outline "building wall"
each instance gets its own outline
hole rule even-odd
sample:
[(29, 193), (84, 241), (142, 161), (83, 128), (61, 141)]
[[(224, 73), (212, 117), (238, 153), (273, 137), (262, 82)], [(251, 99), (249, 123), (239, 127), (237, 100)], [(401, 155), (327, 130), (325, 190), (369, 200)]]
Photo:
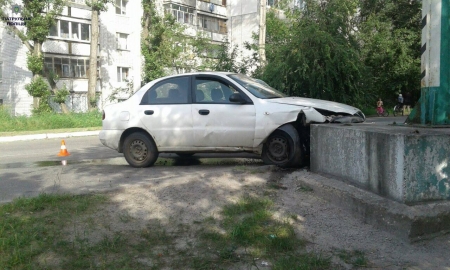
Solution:
[[(101, 67), (100, 71), (101, 99), (102, 106), (106, 105), (112, 102), (118, 102), (110, 100), (111, 94), (118, 89), (125, 89), (128, 87), (126, 82), (119, 82), (117, 71), (118, 67), (124, 68), (128, 68), (129, 72), (129, 81), (133, 83), (133, 91), (139, 90), (142, 78), (141, 37), (142, 28), (141, 26), (142, 10), (140, 1), (129, 1), (127, 7), (125, 15), (116, 14), (114, 7), (110, 4), (107, 12), (100, 13), (100, 63)], [(117, 33), (128, 35), (126, 49), (118, 49), (116, 38)], [(121, 90), (118, 96), (121, 99), (126, 99), (129, 95), (125, 90)]]
[(27, 48), (23, 45), (19, 37), (7, 29), (4, 20), (0, 24), (0, 35), (1, 39), (0, 43), (1, 47), (0, 60), (1, 62), (2, 76), (0, 84), (0, 98), (5, 108), (9, 109), (13, 115), (30, 115), (31, 111), (31, 106), (33, 102), (33, 98), (28, 93), (25, 88), (25, 85), (29, 83), (31, 80), (32, 73), (26, 68), (26, 53), (28, 52)]
[[(142, 29), (141, 25), (142, 9), (140, 1), (128, 1), (126, 14), (116, 14), (116, 9), (112, 4), (108, 4), (108, 11), (100, 13), (99, 60), (99, 78), (97, 88), (100, 95), (99, 108), (118, 100), (110, 100), (112, 93), (119, 90), (118, 99), (126, 99), (130, 93), (140, 89), (142, 77), (141, 36)], [(252, 41), (252, 34), (259, 31), (258, 0), (241, 1), (237, 0), (227, 0), (225, 5), (223, 0), (206, 1), (192, 0), (157, 0), (156, 5), (159, 12), (163, 12), (163, 4), (174, 3), (194, 8), (195, 17), (192, 25), (188, 27), (187, 33), (194, 35), (200, 31), (197, 16), (202, 15), (227, 20), (227, 33), (221, 33), (202, 31), (210, 36), (212, 42), (224, 42), (228, 40), (233, 46), (237, 45), (242, 49), (245, 42)], [(3, 62), (3, 77), (0, 86), (0, 97), (4, 104), (11, 104), (12, 113), (16, 115), (22, 114), (31, 115), (33, 99), (24, 88), (31, 80), (32, 73), (26, 69), (26, 56), (27, 50), (18, 37), (11, 34), (2, 22), (0, 28), (0, 35), (2, 39), (1, 58)], [(43, 45), (44, 55), (59, 58), (64, 57), (72, 59), (89, 59), (90, 42), (66, 37), (49, 36), (48, 40)], [(66, 102), (69, 108), (77, 112), (86, 110), (88, 104), (77, 104), (77, 102), (86, 102), (87, 86), (87, 77), (61, 77), (57, 85), (61, 87), (65, 84), (72, 96)], [(59, 19), (76, 23), (91, 24), (90, 19), (91, 13), (88, 7), (84, 4), (84, 0), (71, 0), (68, 7), (64, 9)], [(118, 81), (118, 68), (128, 68), (129, 80), (132, 84), (132, 91), (126, 90), (130, 87), (129, 83)], [(117, 49), (117, 33), (127, 35), (127, 49)], [(21, 0), (16, 0), (20, 4)]]
[(242, 57), (249, 57), (252, 55), (252, 51), (244, 50), (244, 45), (246, 42), (253, 43), (253, 34), (259, 34), (260, 25), (259, 20), (259, 10), (260, 0), (248, 0), (244, 1), (238, 0), (227, 0), (228, 15), (229, 41), (232, 47), (238, 46), (236, 47), (243, 52)]
[[(140, 40), (142, 9), (139, 1), (129, 1), (127, 7), (127, 15), (117, 15), (114, 5), (110, 4), (107, 11), (100, 14), (99, 58), (100, 68), (97, 91), (101, 93), (99, 103), (100, 108), (111, 102), (109, 98), (113, 90), (120, 88), (128, 88), (129, 84), (117, 82), (117, 66), (129, 68), (129, 79), (133, 81), (133, 91), (140, 88), (142, 65), (140, 46)], [(25, 85), (31, 82), (32, 74), (26, 67), (27, 54), (28, 50), (18, 37), (13, 34), (6, 26), (4, 22), (0, 22), (1, 50), (0, 59), (2, 63), (2, 79), (0, 83), (0, 99), (5, 108), (10, 108), (12, 115), (31, 115), (33, 99), (25, 89)], [(85, 41), (68, 37), (49, 36), (47, 41), (42, 45), (45, 57), (79, 59), (89, 60), (90, 52), (90, 41)], [(70, 109), (76, 112), (87, 111), (87, 100), (88, 78), (84, 77), (61, 77), (57, 84), (59, 88), (65, 84), (71, 94), (66, 103)], [(75, 23), (91, 24), (91, 12), (84, 2), (76, 0), (69, 2), (70, 8), (66, 6), (58, 19)], [(127, 50), (117, 50), (116, 33), (128, 34)], [(9, 12), (9, 16), (19, 17), (22, 15)], [(59, 110), (58, 105), (52, 104), (55, 109)], [(123, 93), (122, 98), (129, 97)], [(84, 67), (87, 74), (87, 65)], [(21, 1), (15, 1), (20, 5)]]

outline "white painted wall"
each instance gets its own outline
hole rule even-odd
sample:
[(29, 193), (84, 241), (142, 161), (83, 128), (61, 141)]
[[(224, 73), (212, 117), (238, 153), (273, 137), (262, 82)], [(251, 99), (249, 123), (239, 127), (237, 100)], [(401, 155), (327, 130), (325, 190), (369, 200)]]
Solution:
[[(140, 46), (142, 28), (141, 26), (142, 10), (140, 1), (129, 1), (127, 7), (127, 15), (121, 15), (115, 14), (115, 8), (110, 4), (107, 12), (100, 13), (100, 61), (101, 67), (100, 76), (101, 78), (100, 83), (102, 92), (101, 97), (101, 107), (110, 103), (109, 98), (114, 90), (118, 88), (125, 88), (127, 84), (118, 82), (117, 75), (117, 67), (128, 67), (130, 71), (129, 79), (133, 81), (133, 91), (139, 90), (141, 84), (142, 72), (141, 45)], [(128, 34), (128, 50), (117, 50), (116, 37), (116, 33)]]
[[(227, 3), (229, 17), (228, 22), (229, 41), (232, 47), (238, 46), (238, 49), (242, 51), (244, 57), (250, 57), (253, 53), (250, 51), (244, 50), (244, 44), (247, 42), (252, 43), (253, 41), (252, 35), (255, 33), (259, 35), (259, 0), (248, 0), (244, 1), (238, 0), (228, 0)], [(238, 59), (239, 61), (242, 59)]]
[(421, 81), (421, 87), (440, 87), (440, 59), (441, 33), (442, 1), (424, 0), (423, 3), (422, 14), (422, 18), (426, 17), (426, 25), (422, 32), (422, 46), (426, 46), (426, 50), (421, 57), (421, 71), (425, 73), (425, 77)]
[(3, 104), (11, 109), (12, 114), (17, 115), (31, 115), (31, 106), (33, 102), (33, 98), (28, 93), (25, 88), (26, 84), (30, 83), (32, 74), (26, 67), (26, 58), (27, 48), (23, 46), (20, 38), (6, 28), (3, 20), (0, 24), (1, 50), (0, 57), (0, 61), (2, 61), (2, 78), (0, 84), (0, 99), (3, 99)]
[[(108, 98), (115, 89), (127, 86), (123, 83), (117, 83), (117, 67), (130, 67), (130, 77), (133, 81), (133, 91), (139, 89), (142, 77), (141, 35), (141, 24), (142, 10), (140, 1), (128, 1), (127, 15), (116, 15), (114, 6), (110, 3), (107, 12), (102, 12), (100, 16), (100, 36), (99, 40), (100, 46), (100, 78), (98, 86), (99, 92), (101, 89), (100, 108), (109, 103)], [(27, 50), (18, 37), (8, 34), (4, 26), (0, 26), (0, 34), (2, 41), (1, 57), (3, 62), (3, 79), (0, 86), (0, 97), (5, 105), (14, 103), (14, 114), (31, 114), (32, 100), (23, 86), (31, 81), (31, 74), (26, 67), (26, 54)], [(220, 17), (228, 17), (228, 35), (211, 33), (211, 40), (221, 42), (228, 39), (232, 45), (238, 45), (242, 50), (244, 42), (252, 42), (252, 32), (259, 32), (258, 9), (259, 0), (229, 0), (226, 7), (216, 4), (212, 13), (209, 9), (209, 3), (191, 0), (178, 0), (173, 2), (187, 3), (195, 7), (201, 12)], [(68, 42), (54, 37), (43, 44), (43, 51), (63, 55), (69, 53)], [(71, 8), (71, 16), (76, 18), (66, 18), (71, 20), (89, 23), (91, 11), (81, 8), (84, 1), (79, 0), (79, 6)], [(78, 95), (84, 95), (87, 91), (87, 79), (64, 79), (65, 84)], [(88, 56), (90, 44), (81, 42), (74, 43), (72, 45), (72, 56)], [(128, 34), (128, 50), (116, 50), (116, 36), (117, 32)], [(159, 12), (163, 12), (163, 1), (159, 0), (156, 4)], [(197, 31), (196, 26), (189, 30), (190, 34), (195, 35)], [(72, 105), (73, 108), (84, 109), (84, 105)], [(82, 101), (82, 98), (74, 98), (70, 102)], [(68, 16), (68, 9), (65, 8), (62, 15)]]

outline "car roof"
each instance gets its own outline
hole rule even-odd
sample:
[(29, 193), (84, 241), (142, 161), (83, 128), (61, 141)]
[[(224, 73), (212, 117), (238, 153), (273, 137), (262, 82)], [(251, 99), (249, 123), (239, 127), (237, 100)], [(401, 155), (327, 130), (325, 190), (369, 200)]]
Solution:
[(205, 71), (203, 72), (196, 72), (184, 73), (172, 75), (165, 76), (154, 80), (154, 81), (169, 78), (183, 76), (202, 75), (225, 75), (238, 74), (234, 72), (215, 71)]
[(148, 87), (166, 79), (180, 77), (184, 76), (201, 75), (223, 75), (221, 76), (237, 74), (239, 73), (230, 72), (216, 71), (205, 71), (203, 72), (194, 72), (178, 74), (170, 75), (162, 77), (160, 77), (149, 82), (142, 86), (141, 89), (148, 89)]

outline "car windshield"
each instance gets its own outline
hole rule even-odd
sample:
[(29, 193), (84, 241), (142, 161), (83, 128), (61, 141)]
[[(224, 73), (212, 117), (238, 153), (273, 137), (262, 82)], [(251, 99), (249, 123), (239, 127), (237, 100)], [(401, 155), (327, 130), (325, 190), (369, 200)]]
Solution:
[(242, 86), (257, 98), (265, 99), (282, 98), (288, 96), (271, 87), (266, 83), (258, 79), (255, 79), (242, 74), (232, 74), (234, 75), (229, 75), (231, 78)]

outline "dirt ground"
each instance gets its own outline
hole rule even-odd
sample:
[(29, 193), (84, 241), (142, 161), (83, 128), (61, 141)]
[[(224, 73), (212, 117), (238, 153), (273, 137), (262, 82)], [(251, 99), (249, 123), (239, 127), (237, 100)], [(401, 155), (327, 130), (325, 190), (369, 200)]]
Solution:
[[(275, 203), (276, 216), (282, 218), (296, 216), (293, 222), (297, 236), (308, 240), (308, 250), (320, 252), (332, 257), (332, 261), (339, 269), (357, 269), (354, 264), (344, 262), (339, 256), (343, 252), (361, 252), (368, 261), (366, 268), (375, 269), (450, 269), (450, 235), (445, 235), (415, 243), (410, 243), (386, 232), (363, 223), (345, 210), (329, 203), (316, 195), (314, 191), (303, 187), (298, 179), (316, 176), (306, 170), (284, 171), (273, 167), (261, 166), (236, 166), (226, 170), (213, 166), (207, 173), (191, 174), (181, 179), (170, 179), (164, 178), (140, 185), (134, 185), (109, 193), (115, 204), (108, 206), (106, 213), (121, 213), (121, 217), (130, 217), (134, 221), (130, 223), (118, 222), (111, 226), (112, 231), (126, 230), (143, 228), (147, 222), (156, 220), (168, 228), (173, 228), (181, 224), (188, 224), (193, 228), (207, 217), (218, 217), (221, 207), (237, 200), (244, 195), (269, 196)], [(259, 269), (270, 269), (269, 265)]]

